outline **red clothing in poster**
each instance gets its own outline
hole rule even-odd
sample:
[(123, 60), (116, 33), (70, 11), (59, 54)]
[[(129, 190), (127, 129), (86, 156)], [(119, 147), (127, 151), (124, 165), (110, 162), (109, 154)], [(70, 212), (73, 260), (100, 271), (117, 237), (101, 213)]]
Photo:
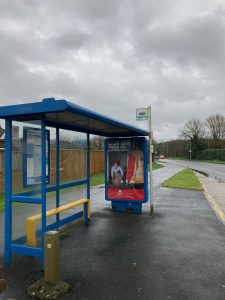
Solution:
[(129, 155), (127, 168), (126, 177), (126, 181), (130, 182), (131, 179), (134, 173), (135, 163), (135, 157), (133, 153), (130, 153)]

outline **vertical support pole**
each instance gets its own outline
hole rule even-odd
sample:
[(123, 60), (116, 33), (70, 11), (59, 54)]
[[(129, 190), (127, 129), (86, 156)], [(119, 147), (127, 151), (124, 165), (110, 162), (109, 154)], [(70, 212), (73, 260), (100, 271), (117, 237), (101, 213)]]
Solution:
[[(90, 201), (90, 136), (91, 135), (87, 134), (87, 145), (86, 162), (87, 184), (87, 198)], [(86, 202), (84, 205), (84, 212), (85, 224), (88, 225), (90, 221), (88, 215), (88, 205)], [(89, 201), (89, 203), (90, 206), (90, 202)]]
[(152, 128), (151, 111), (151, 106), (149, 106), (148, 109), (148, 118), (149, 136), (149, 165), (150, 169), (149, 173), (150, 179), (149, 178), (150, 190), (150, 212), (152, 216), (153, 214), (154, 209), (153, 204), (153, 180), (152, 163), (152, 155), (151, 151), (152, 139)]
[[(104, 144), (104, 171), (105, 175), (104, 173), (105, 185), (105, 198), (107, 201), (108, 197), (108, 141), (109, 140), (105, 139)], [(112, 205), (112, 200), (111, 203)]]
[[(60, 182), (60, 152), (59, 135), (59, 128), (56, 128), (56, 207), (59, 207), (60, 205), (60, 192), (59, 188)], [(57, 229), (58, 231), (59, 215), (59, 214), (56, 214)]]
[(144, 153), (144, 167), (145, 165), (144, 172), (144, 197), (145, 201), (148, 201), (149, 197), (148, 188), (149, 190), (148, 180), (149, 170), (148, 172), (149, 161), (148, 144), (147, 140), (145, 138), (144, 141), (143, 149)]
[(45, 122), (45, 118), (44, 114), (41, 118), (41, 175), (42, 173), (41, 180), (41, 184), (42, 204), (42, 231), (41, 229), (42, 237), (42, 268), (44, 271), (44, 258), (45, 254), (44, 247), (44, 234), (46, 230), (46, 129)]
[(5, 230), (4, 251), (4, 260), (7, 264), (11, 262), (11, 258), (10, 247), (12, 236), (12, 205), (11, 201), (12, 187), (12, 121), (10, 120), (6, 120), (5, 123), (5, 177)]

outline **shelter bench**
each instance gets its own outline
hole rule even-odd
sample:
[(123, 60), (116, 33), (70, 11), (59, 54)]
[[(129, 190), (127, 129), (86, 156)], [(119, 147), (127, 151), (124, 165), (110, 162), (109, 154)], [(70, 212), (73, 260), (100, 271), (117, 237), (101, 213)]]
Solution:
[[(86, 218), (85, 213), (85, 205), (87, 205), (87, 216), (89, 220), (90, 218), (90, 200), (85, 198), (78, 200), (72, 202), (68, 204), (63, 205), (59, 207), (51, 209), (46, 212), (46, 217), (50, 217), (51, 216), (65, 211), (72, 208), (76, 207), (80, 205), (83, 205), (83, 214), (84, 218)], [(27, 241), (27, 245), (32, 247), (36, 247), (37, 243), (36, 234), (36, 221), (41, 220), (42, 217), (40, 213), (35, 215), (27, 218), (26, 221), (26, 231)]]

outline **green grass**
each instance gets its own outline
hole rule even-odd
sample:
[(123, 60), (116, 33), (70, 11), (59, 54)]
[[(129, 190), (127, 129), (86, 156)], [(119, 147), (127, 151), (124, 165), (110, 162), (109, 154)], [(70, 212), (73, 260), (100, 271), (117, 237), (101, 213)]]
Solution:
[(162, 165), (162, 164), (157, 162), (153, 162), (152, 167), (153, 165), (153, 170), (159, 169), (164, 167), (164, 165)]
[(197, 190), (202, 191), (203, 189), (202, 185), (201, 184), (195, 174), (191, 169), (187, 168), (180, 172), (179, 172), (167, 180), (162, 183), (162, 186), (165, 187), (173, 188), (186, 189)]
[(0, 194), (0, 212), (4, 211), (4, 194), (2, 191)]
[(104, 177), (104, 173), (100, 173), (98, 174), (92, 175), (90, 179), (90, 184), (91, 186), (95, 186), (101, 184), (103, 184), (105, 179)]

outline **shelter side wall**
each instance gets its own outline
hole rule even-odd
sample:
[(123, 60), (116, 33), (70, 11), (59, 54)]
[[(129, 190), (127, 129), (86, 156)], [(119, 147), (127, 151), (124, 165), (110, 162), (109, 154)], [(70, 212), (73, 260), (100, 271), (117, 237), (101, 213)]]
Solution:
[[(61, 171), (60, 172), (60, 178), (62, 182), (66, 182), (70, 181), (70, 178), (79, 179), (82, 172), (82, 166), (80, 163), (82, 159), (82, 153), (80, 150), (68, 149), (62, 149), (59, 154), (66, 158), (60, 167)], [(100, 151), (90, 150), (90, 156), (91, 164), (90, 169), (91, 175), (105, 172), (104, 171), (104, 151)], [(15, 186), (18, 186), (18, 191), (22, 188), (21, 181), (22, 171), (21, 173), (22, 165), (22, 151), (17, 151), (19, 152), (14, 152), (13, 159), (13, 173), (12, 175)], [(5, 151), (4, 149), (0, 149), (0, 192), (4, 192), (4, 163)], [(51, 170), (50, 175), (51, 173), (51, 182), (54, 182), (55, 176), (55, 164), (56, 156), (55, 149), (51, 149), (50, 162)], [(86, 165), (86, 160), (83, 160), (85, 163)]]

